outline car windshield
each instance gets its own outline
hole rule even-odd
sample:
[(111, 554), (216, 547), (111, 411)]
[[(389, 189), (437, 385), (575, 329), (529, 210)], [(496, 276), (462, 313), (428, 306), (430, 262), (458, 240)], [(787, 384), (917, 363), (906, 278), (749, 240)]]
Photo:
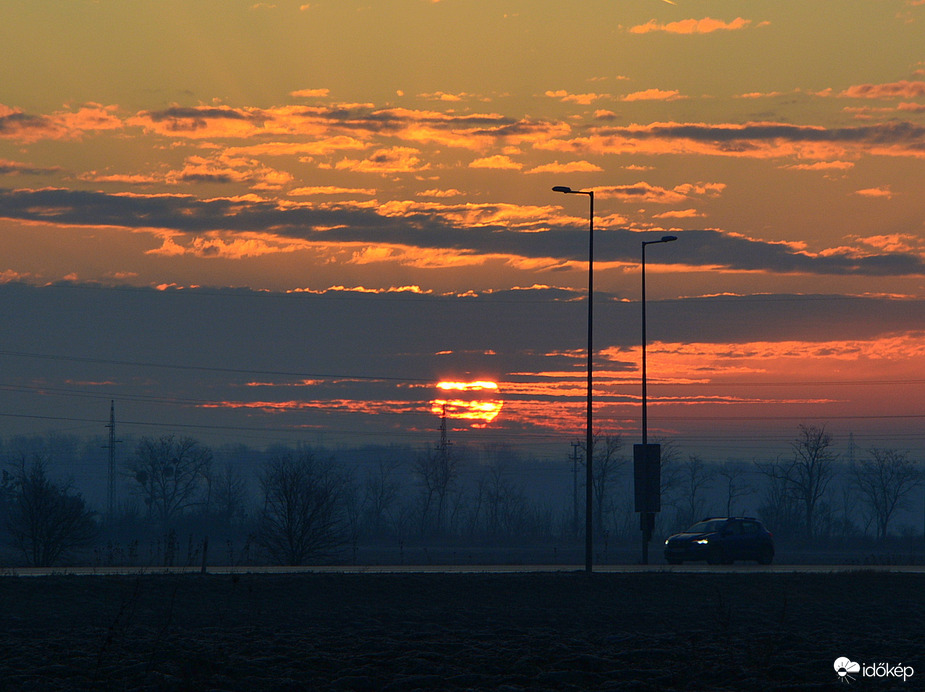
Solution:
[(706, 520), (708, 521), (703, 521), (696, 524), (687, 529), (686, 533), (711, 533), (718, 532), (725, 522), (725, 520)]

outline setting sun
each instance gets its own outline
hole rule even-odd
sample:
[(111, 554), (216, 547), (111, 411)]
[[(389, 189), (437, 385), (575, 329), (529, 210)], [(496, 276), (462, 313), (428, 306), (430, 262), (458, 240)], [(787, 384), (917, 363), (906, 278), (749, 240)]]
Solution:
[(498, 384), (490, 381), (458, 382), (448, 381), (441, 381), (436, 386), (439, 391), (449, 393), (456, 393), (456, 398), (437, 398), (433, 400), (431, 409), (434, 414), (456, 419), (473, 421), (474, 427), (482, 427), (492, 422), (499, 415), (504, 403), (498, 396)]

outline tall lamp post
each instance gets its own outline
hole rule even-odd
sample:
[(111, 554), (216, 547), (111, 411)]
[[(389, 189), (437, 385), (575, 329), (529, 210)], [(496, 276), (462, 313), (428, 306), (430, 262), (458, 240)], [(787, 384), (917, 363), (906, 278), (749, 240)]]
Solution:
[(592, 534), (592, 459), (593, 439), (592, 416), (592, 383), (593, 355), (592, 336), (593, 314), (593, 240), (594, 192), (590, 190), (574, 190), (566, 186), (554, 186), (552, 191), (568, 194), (583, 194), (589, 196), (589, 245), (587, 344), (587, 392), (586, 415), (586, 506), (585, 547), (585, 571), (591, 574), (593, 545)]
[(642, 317), (641, 321), (642, 329), (642, 350), (641, 367), (642, 389), (642, 443), (647, 445), (647, 381), (646, 358), (647, 339), (646, 330), (646, 249), (647, 245), (677, 241), (677, 236), (667, 235), (656, 241), (642, 241), (641, 246), (641, 295)]
[(642, 404), (642, 444), (634, 447), (634, 469), (636, 492), (636, 509), (640, 514), (640, 524), (642, 532), (642, 564), (648, 564), (648, 546), (654, 526), (655, 513), (660, 510), (660, 445), (649, 445), (647, 433), (647, 380), (646, 357), (647, 345), (646, 322), (646, 245), (671, 242), (677, 240), (677, 236), (665, 235), (661, 239), (641, 242), (641, 318), (642, 336), (641, 340), (642, 352), (641, 360)]

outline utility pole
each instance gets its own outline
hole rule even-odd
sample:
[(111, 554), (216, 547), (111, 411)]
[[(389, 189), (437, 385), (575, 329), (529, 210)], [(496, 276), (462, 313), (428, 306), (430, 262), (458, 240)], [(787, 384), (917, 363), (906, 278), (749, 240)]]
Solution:
[(442, 410), (440, 432), (441, 433), (440, 442), (437, 449), (440, 453), (442, 463), (446, 465), (450, 446), (452, 443), (448, 440), (447, 425), (447, 419), (446, 404), (444, 404)]
[(115, 424), (114, 403), (111, 399), (110, 420), (109, 424), (105, 426), (109, 429), (109, 436), (108, 443), (104, 448), (108, 449), (108, 517), (111, 522), (114, 515), (115, 507), (115, 445), (120, 441), (115, 438)]
[(578, 504), (578, 450), (581, 443), (576, 440), (571, 443), (573, 450), (571, 459), (573, 463), (573, 535), (578, 536), (579, 517)]
[(453, 443), (448, 440), (446, 403), (442, 408), (440, 431), (440, 441), (437, 447), (438, 454), (436, 479), (439, 496), (437, 523), (438, 534), (442, 531), (444, 515), (444, 501), (447, 489), (452, 478), (450, 455), (450, 447)]

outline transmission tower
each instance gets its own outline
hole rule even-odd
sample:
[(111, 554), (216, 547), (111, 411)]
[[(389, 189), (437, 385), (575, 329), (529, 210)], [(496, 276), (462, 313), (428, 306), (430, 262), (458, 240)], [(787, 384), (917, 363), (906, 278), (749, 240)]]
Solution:
[(444, 404), (442, 408), (440, 431), (441, 435), (439, 444), (436, 450), (440, 452), (442, 462), (446, 463), (449, 451), (449, 447), (453, 444), (448, 440), (447, 425), (447, 419), (446, 404)]
[(572, 441), (572, 454), (571, 458), (572, 464), (573, 486), (573, 534), (577, 536), (578, 534), (579, 517), (578, 508), (578, 450), (581, 444), (579, 441)]
[(119, 440), (116, 440), (115, 433), (115, 424), (114, 401), (111, 400), (110, 417), (110, 421), (106, 426), (109, 430), (109, 436), (108, 443), (104, 448), (108, 449), (108, 493), (107, 497), (108, 503), (108, 516), (110, 521), (114, 515), (115, 507), (115, 447)]

